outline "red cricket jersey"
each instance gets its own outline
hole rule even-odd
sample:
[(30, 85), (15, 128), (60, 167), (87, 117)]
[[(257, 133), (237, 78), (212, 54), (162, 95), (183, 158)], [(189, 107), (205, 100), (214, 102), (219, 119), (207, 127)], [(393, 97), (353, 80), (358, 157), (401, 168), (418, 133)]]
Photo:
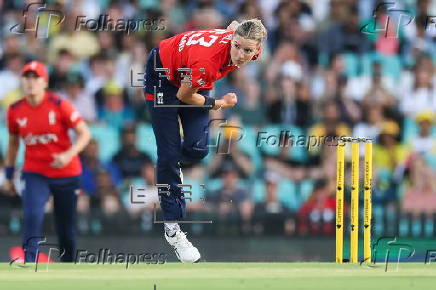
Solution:
[(81, 164), (78, 156), (74, 156), (70, 163), (63, 168), (54, 168), (50, 165), (53, 161), (52, 154), (64, 152), (71, 147), (71, 141), (68, 133), (68, 129), (73, 128), (81, 121), (83, 120), (79, 113), (69, 101), (58, 96), (50, 92), (46, 92), (43, 100), (38, 106), (31, 106), (25, 98), (19, 100), (9, 106), (7, 115), (8, 129), (10, 134), (16, 134), (20, 136), (25, 144), (25, 155), (23, 171), (38, 173), (50, 178), (60, 178), (80, 175), (82, 171)]
[[(213, 29), (209, 30), (191, 31), (173, 36), (160, 42), (159, 49), (159, 53), (162, 64), (164, 68), (170, 69), (166, 74), (170, 77), (169, 81), (176, 86), (180, 88), (180, 81), (184, 75), (192, 75), (191, 83), (193, 88), (199, 88), (202, 90), (211, 90), (213, 87), (213, 82), (224, 77), (228, 73), (236, 69), (237, 65), (231, 65), (230, 48), (232, 35), (234, 31), (222, 29)], [(180, 71), (179, 68), (190, 68), (191, 72)]]

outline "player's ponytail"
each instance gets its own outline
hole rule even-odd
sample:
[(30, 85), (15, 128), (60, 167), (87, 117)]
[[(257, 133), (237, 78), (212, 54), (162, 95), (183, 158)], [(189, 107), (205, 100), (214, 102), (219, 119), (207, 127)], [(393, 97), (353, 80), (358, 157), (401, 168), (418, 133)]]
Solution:
[(252, 39), (261, 42), (267, 37), (267, 31), (260, 19), (250, 19), (242, 22), (238, 25), (235, 31), (235, 34), (247, 39)]

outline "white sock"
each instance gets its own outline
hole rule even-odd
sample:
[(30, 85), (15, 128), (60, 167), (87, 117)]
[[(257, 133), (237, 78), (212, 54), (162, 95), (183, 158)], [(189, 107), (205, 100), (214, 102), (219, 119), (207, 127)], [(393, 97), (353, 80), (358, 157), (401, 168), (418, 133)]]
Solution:
[(180, 232), (180, 228), (178, 224), (179, 223), (164, 223), (164, 226), (165, 232), (169, 237), (173, 237), (179, 230)]

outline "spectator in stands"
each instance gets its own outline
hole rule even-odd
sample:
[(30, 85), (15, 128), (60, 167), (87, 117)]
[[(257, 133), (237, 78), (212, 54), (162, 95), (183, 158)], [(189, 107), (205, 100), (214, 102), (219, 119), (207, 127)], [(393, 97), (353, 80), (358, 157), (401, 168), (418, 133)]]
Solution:
[(77, 109), (81, 114), (86, 121), (91, 123), (96, 121), (96, 113), (95, 100), (91, 94), (84, 90), (84, 79), (82, 75), (78, 72), (69, 72), (66, 76), (65, 82), (64, 93), (65, 97), (69, 99), (73, 103)]
[(434, 113), (430, 112), (420, 112), (416, 117), (416, 122), (419, 128), (419, 135), (411, 140), (410, 143), (412, 151), (423, 155), (427, 154), (436, 155), (436, 135), (432, 132), (434, 121)]
[(126, 184), (123, 194), (122, 199), (124, 207), (126, 208), (129, 214), (133, 217), (139, 216), (143, 214), (151, 213), (155, 205), (157, 210), (160, 207), (158, 195), (158, 190), (155, 184), (155, 168), (152, 163), (146, 163), (141, 169), (141, 174), (140, 178), (136, 179), (131, 183)]
[[(271, 100), (267, 109), (270, 122), (284, 124), (291, 124), (301, 128), (305, 128), (311, 124), (312, 106), (307, 86), (300, 81), (299, 81), (294, 78), (301, 79), (301, 77), (291, 77), (292, 73), (288, 71), (280, 79), (280, 90), (281, 94), (277, 96), (274, 100)], [(289, 66), (289, 70), (293, 70)]]
[(9, 34), (3, 35), (1, 51), (0, 56), (0, 70), (4, 70), (6, 67), (6, 61), (7, 57), (11, 55), (16, 54), (22, 55), (21, 49), (22, 47), (22, 41), (21, 43), (19, 36), (16, 34), (11, 34), (13, 33)]
[[(349, 136), (350, 132), (350, 128), (346, 124), (341, 122), (339, 118), (339, 114), (337, 105), (334, 100), (326, 100), (322, 106), (322, 121), (317, 123), (309, 129), (309, 135), (319, 139), (328, 137), (343, 136)], [(320, 163), (320, 159), (319, 159), (322, 146), (314, 146), (310, 148), (309, 152), (311, 156), (312, 163)]]
[(82, 176), (82, 185), (84, 190), (87, 195), (94, 196), (97, 194), (98, 188), (97, 179), (98, 173), (102, 170), (110, 174), (113, 183), (116, 186), (120, 185), (121, 181), (121, 176), (119, 170), (113, 164), (101, 162), (99, 159), (99, 145), (95, 139), (91, 139), (91, 140), (81, 155), (82, 167), (83, 167)]
[(413, 117), (420, 112), (429, 110), (436, 113), (436, 87), (434, 79), (434, 67), (429, 68), (425, 67), (415, 67), (415, 79), (414, 86), (411, 91), (404, 91), (401, 100), (401, 110), (405, 115)]
[(240, 127), (237, 123), (228, 123), (230, 124), (221, 126), (223, 129), (223, 136), (217, 140), (221, 144), (217, 144), (216, 153), (208, 165), (208, 169), (211, 178), (215, 178), (221, 175), (225, 166), (232, 166), (237, 171), (240, 178), (247, 179), (251, 177), (254, 172), (252, 162), (247, 154), (239, 149), (237, 144), (239, 139), (242, 138)]
[(301, 235), (315, 234), (328, 235), (333, 235), (335, 228), (335, 211), (336, 201), (334, 193), (329, 188), (326, 180), (317, 180), (314, 190), (309, 198), (301, 207), (298, 213), (299, 223), (298, 230)]
[(260, 87), (255, 81), (251, 80), (252, 81), (245, 80), (244, 85), (245, 97), (238, 107), (234, 109), (234, 113), (238, 114), (243, 124), (254, 126), (258, 125), (262, 125), (266, 123), (266, 115), (265, 108), (261, 102)]
[(0, 87), (0, 109), (6, 110), (9, 105), (20, 98), (20, 79), (21, 69), (23, 65), (23, 59), (21, 55), (17, 53), (12, 53), (4, 56), (5, 65), (4, 69), (0, 73), (0, 83), (2, 84)]
[(67, 80), (67, 76), (70, 71), (73, 70), (76, 61), (74, 56), (67, 48), (63, 48), (58, 51), (58, 54), (54, 64), (53, 69), (50, 74), (49, 88), (53, 90), (59, 91), (66, 87)]
[(123, 187), (121, 199), (124, 207), (127, 211), (129, 215), (134, 221), (138, 221), (141, 230), (147, 232), (152, 230), (153, 226), (153, 219), (154, 211), (160, 211), (160, 206), (158, 193), (158, 189), (155, 185), (155, 167), (150, 163), (146, 163), (141, 170), (141, 177), (136, 179), (131, 180), (131, 182), (126, 182)]
[(390, 120), (383, 123), (377, 144), (374, 147), (374, 164), (375, 168), (387, 170), (392, 173), (404, 162), (407, 156), (407, 151), (404, 145), (400, 144), (398, 141), (398, 135), (400, 131), (398, 124)]
[(98, 204), (104, 216), (109, 217), (114, 217), (115, 214), (119, 213), (122, 209), (120, 199), (119, 192), (114, 183), (109, 173), (103, 169), (102, 169), (97, 172), (96, 182), (97, 190), (95, 197)]
[(362, 111), (363, 120), (354, 126), (353, 133), (353, 137), (360, 137), (365, 136), (363, 137), (369, 138), (373, 140), (377, 140), (381, 130), (383, 124), (385, 120), (383, 113), (382, 106), (379, 104), (375, 104), (371, 106), (363, 106)]
[(265, 175), (265, 201), (256, 204), (254, 212), (254, 225), (253, 229), (256, 234), (279, 235), (285, 234), (288, 235), (293, 235), (295, 232), (295, 220), (291, 211), (282, 204), (278, 196), (278, 184), (280, 181), (281, 176), (273, 171), (267, 171)]
[(144, 166), (148, 164), (153, 164), (151, 158), (145, 153), (141, 151), (137, 148), (137, 140), (136, 127), (127, 125), (123, 130), (120, 137), (121, 139), (121, 147), (119, 151), (112, 157), (112, 161), (117, 167), (121, 173), (123, 179), (127, 179), (136, 178), (141, 176), (141, 171)]
[(115, 82), (109, 81), (103, 89), (104, 99), (103, 106), (99, 108), (98, 119), (104, 122), (108, 125), (114, 128), (118, 129), (122, 128), (126, 124), (128, 124), (134, 121), (134, 115), (132, 110), (129, 106), (125, 104), (122, 95), (123, 89), (118, 86)]
[(251, 230), (251, 219), (254, 207), (254, 205), (251, 199), (249, 191), (246, 188), (240, 187), (238, 170), (231, 165), (226, 165), (222, 171), (222, 181), (223, 185), (222, 188), (212, 193), (208, 194), (207, 201), (215, 205), (219, 219), (222, 221), (237, 217), (241, 222), (241, 229), (243, 233), (249, 233)]
[(421, 217), (425, 217), (426, 221), (432, 224), (433, 220), (433, 215), (436, 214), (436, 170), (430, 167), (423, 158), (423, 157), (418, 154), (413, 154), (409, 159), (408, 165), (409, 171), (409, 178), (407, 179), (406, 188), (402, 202), (402, 208), (405, 215), (409, 214), (409, 216), (412, 220), (412, 231), (414, 235), (421, 234)]

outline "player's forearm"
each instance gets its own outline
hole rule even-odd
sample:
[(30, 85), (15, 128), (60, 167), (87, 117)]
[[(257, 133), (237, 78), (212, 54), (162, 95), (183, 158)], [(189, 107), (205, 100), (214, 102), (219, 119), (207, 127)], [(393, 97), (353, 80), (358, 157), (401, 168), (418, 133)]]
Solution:
[[(196, 93), (195, 93), (190, 96), (180, 97), (178, 99), (185, 103), (191, 105), (203, 106), (205, 103), (205, 98), (203, 95)], [(223, 100), (216, 100), (215, 98), (215, 104), (213, 108), (214, 109), (218, 109), (218, 108), (223, 106), (224, 104)]]
[(17, 153), (18, 155), (19, 143), (19, 137), (18, 135), (10, 134), (9, 137), (7, 153), (5, 160), (5, 167), (14, 167), (16, 161)]
[(84, 149), (88, 144), (91, 138), (91, 135), (88, 127), (84, 121), (80, 122), (75, 129), (75, 130), (77, 134), (76, 142), (71, 146), (69, 150), (68, 150), (71, 155), (76, 155), (83, 151)]

